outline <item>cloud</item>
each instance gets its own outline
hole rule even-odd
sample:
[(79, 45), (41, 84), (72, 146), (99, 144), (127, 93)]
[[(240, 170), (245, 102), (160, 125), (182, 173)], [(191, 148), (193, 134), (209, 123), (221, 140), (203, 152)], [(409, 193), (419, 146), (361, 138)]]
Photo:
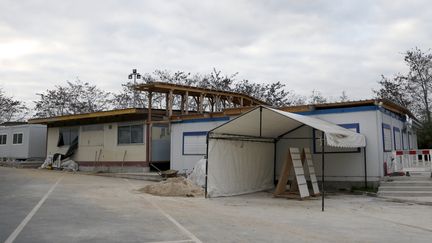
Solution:
[(299, 94), (309, 95), (312, 89), (319, 90), (326, 96), (339, 96), (344, 89), (354, 99), (370, 98), (381, 74), (389, 75), (405, 71), (402, 52), (417, 46), (424, 49), (432, 48), (431, 14), (426, 1), (323, 1), (167, 1), (51, 1), (17, 1), (5, 0), (0, 2), (0, 86), (11, 95), (30, 102), (38, 97), (34, 94), (78, 77), (82, 80), (92, 82), (109, 91), (117, 91), (133, 67), (142, 73), (149, 73), (156, 69), (181, 70), (192, 72), (208, 72), (214, 67), (229, 74), (239, 72), (238, 78), (259, 82), (269, 82), (280, 81)]

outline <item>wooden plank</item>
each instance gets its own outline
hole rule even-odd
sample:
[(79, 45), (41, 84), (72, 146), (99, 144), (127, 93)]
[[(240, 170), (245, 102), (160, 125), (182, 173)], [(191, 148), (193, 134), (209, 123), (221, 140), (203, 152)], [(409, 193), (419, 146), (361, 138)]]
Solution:
[(300, 156), (300, 152), (298, 148), (289, 148), (291, 155), (294, 155), (292, 161), (293, 165), (295, 169), (295, 175), (297, 183), (301, 199), (302, 198), (310, 196), (306, 180), (304, 176), (303, 163)]
[(320, 193), (318, 185), (313, 162), (311, 153), (309, 148), (304, 148), (302, 157), (304, 161), (307, 166), (311, 182), (312, 186), (313, 194), (315, 196), (319, 195)]
[(276, 187), (275, 192), (274, 194), (277, 195), (283, 194), (286, 190), (286, 186), (288, 181), (290, 171), (292, 167), (291, 156), (289, 152), (288, 152), (286, 161), (285, 162), (283, 165), (282, 171), (279, 177), (278, 183)]
[[(309, 192), (304, 174), (303, 166), (300, 152), (298, 148), (289, 148), (286, 161), (283, 165), (282, 171), (279, 177), (279, 180), (274, 193), (274, 197), (285, 197), (289, 194), (289, 198), (292, 198), (294, 194), (296, 198), (304, 198), (309, 196)], [(289, 192), (286, 191), (286, 187), (289, 177), (291, 171), (294, 171), (294, 178), (291, 184)]]

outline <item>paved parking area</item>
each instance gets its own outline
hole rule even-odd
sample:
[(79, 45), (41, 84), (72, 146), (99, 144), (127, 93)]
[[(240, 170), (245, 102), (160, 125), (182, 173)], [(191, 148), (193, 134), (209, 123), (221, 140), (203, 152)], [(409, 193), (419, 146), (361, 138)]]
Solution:
[(297, 200), (273, 199), (269, 193), (259, 193), (242, 196), (212, 199), (192, 198), (157, 197), (139, 193), (135, 190), (150, 182), (48, 171), (0, 167), (0, 242), (185, 242), (390, 242), (429, 242), (432, 238), (432, 207), (406, 203), (395, 203), (372, 197), (345, 195), (331, 195), (326, 201), (326, 212), (320, 212), (320, 200), (295, 201)]

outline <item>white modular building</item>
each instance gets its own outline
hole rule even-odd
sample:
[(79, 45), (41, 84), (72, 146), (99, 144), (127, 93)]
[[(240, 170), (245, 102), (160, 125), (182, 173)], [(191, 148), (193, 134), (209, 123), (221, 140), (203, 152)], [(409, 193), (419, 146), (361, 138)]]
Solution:
[(198, 160), (202, 159), (206, 154), (206, 137), (208, 131), (227, 122), (230, 118), (228, 115), (223, 117), (207, 118), (202, 118), (176, 121), (171, 123), (171, 153), (170, 155), (171, 169), (177, 170), (181, 173), (190, 173)]
[(159, 110), (153, 110), (153, 117), (154, 121), (151, 125), (147, 123), (148, 116), (147, 109), (130, 108), (125, 109), (70, 115), (46, 118), (31, 119), (29, 122), (37, 124), (44, 124), (48, 125), (46, 155), (51, 156), (58, 154), (65, 155), (70, 148), (76, 144), (76, 148), (70, 158), (79, 164), (79, 170), (86, 171), (113, 172), (144, 172), (149, 171), (151, 165), (162, 168), (162, 166), (168, 167), (170, 142), (169, 127), (167, 123), (157, 123), (165, 113)]
[[(281, 110), (321, 119), (365, 135), (367, 147), (363, 148), (337, 148), (328, 146), (324, 147), (326, 159), (325, 170), (325, 179), (331, 187), (348, 189), (352, 186), (363, 186), (366, 181), (369, 186), (377, 186), (379, 181), (385, 174), (391, 160), (391, 151), (402, 149), (417, 149), (417, 139), (415, 119), (409, 110), (386, 100), (367, 100), (349, 102), (288, 107)], [(184, 120), (171, 124), (171, 168), (181, 171), (191, 171), (195, 163), (206, 154), (206, 138), (207, 132), (233, 119), (237, 116), (226, 115), (218, 117), (219, 121), (204, 119)], [(277, 153), (273, 164), (274, 180), (276, 182), (283, 163), (286, 159), (288, 147), (310, 148), (318, 177), (320, 180), (321, 166), (321, 149), (320, 139), (321, 133), (316, 129), (306, 126), (302, 126), (288, 132), (275, 143)]]
[(46, 155), (46, 142), (47, 128), (45, 125), (31, 124), (24, 124), (22, 125), (14, 125), (0, 126), (0, 159), (3, 160), (43, 160)]

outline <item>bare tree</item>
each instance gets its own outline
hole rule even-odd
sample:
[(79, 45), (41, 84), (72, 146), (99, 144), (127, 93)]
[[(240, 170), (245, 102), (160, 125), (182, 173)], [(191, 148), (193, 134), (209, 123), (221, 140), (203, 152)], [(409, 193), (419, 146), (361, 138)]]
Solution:
[(349, 100), (349, 97), (347, 95), (345, 90), (343, 91), (342, 91), (341, 95), (339, 97), (339, 101), (341, 102), (345, 102)]
[(326, 103), (327, 101), (327, 99), (323, 96), (321, 92), (316, 90), (312, 90), (312, 94), (309, 97), (308, 103), (311, 104), (319, 104)]
[(288, 91), (285, 89), (285, 85), (280, 82), (270, 83), (268, 84), (252, 83), (247, 80), (243, 80), (236, 83), (233, 91), (241, 93), (246, 94), (261, 100), (273, 106), (278, 107), (303, 104), (305, 103), (304, 97), (297, 95), (292, 91)]
[(383, 98), (388, 99), (405, 107), (413, 111), (415, 115), (429, 123), (431, 122), (431, 109), (432, 75), (432, 54), (430, 52), (424, 52), (417, 48), (405, 52), (404, 60), (409, 68), (408, 74), (396, 74), (393, 78), (389, 78), (382, 75), (381, 79), (378, 83), (380, 84), (380, 90), (374, 90), (375, 95), (379, 98)]
[(16, 100), (12, 97), (7, 96), (1, 88), (0, 90), (0, 123), (12, 121), (24, 121), (27, 116), (29, 112), (29, 110), (26, 106), (24, 102), (17, 100)]
[(36, 117), (46, 117), (93, 112), (110, 109), (110, 93), (104, 91), (97, 87), (86, 82), (83, 82), (78, 79), (73, 82), (67, 81), (67, 85), (63, 86), (55, 86), (55, 88), (51, 90), (46, 90), (46, 92), (38, 94), (40, 99), (35, 102)]
[[(304, 104), (305, 98), (285, 89), (285, 85), (279, 82), (265, 84), (259, 83), (253, 83), (247, 80), (236, 81), (237, 73), (227, 75), (214, 68), (209, 74), (199, 74), (201, 73), (192, 74), (188, 72), (178, 71), (173, 73), (166, 70), (157, 70), (150, 74), (143, 75), (143, 83), (158, 81), (205, 88), (227, 91), (231, 91), (246, 94), (258, 99), (262, 100), (271, 105), (280, 107), (281, 106)], [(124, 90), (114, 95), (112, 102), (113, 106), (117, 108), (124, 108), (131, 107), (133, 99), (133, 88), (131, 83), (122, 84)], [(165, 104), (165, 94), (154, 94), (152, 100), (152, 108), (163, 108)], [(181, 96), (175, 96), (173, 102), (174, 108), (179, 108), (181, 104)], [(147, 98), (145, 95), (140, 97), (141, 100), (140, 107), (147, 107)], [(211, 104), (204, 103), (204, 110), (211, 110)], [(192, 101), (189, 107), (193, 108), (196, 104)]]

